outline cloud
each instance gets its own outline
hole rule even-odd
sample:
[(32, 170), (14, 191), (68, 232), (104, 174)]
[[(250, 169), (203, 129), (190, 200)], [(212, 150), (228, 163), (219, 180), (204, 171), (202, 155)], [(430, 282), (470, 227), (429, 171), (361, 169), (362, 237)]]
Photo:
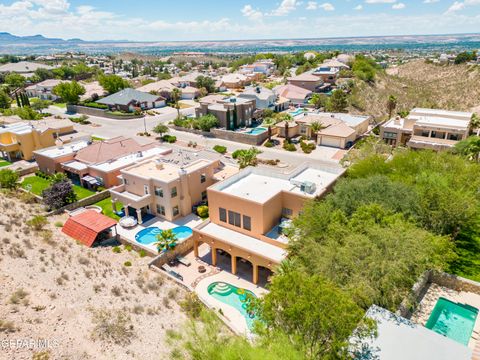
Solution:
[(446, 14), (456, 12), (465, 8), (465, 3), (457, 1), (456, 1), (447, 9)]
[(439, 2), (439, 0), (424, 0), (423, 3), (427, 4), (431, 4)]
[(308, 1), (307, 5), (306, 10), (316, 10), (318, 7), (318, 3), (315, 1)]
[(319, 6), (319, 7), (326, 11), (334, 11), (335, 9), (335, 7), (330, 3), (324, 3), (320, 5)]
[(370, 4), (392, 4), (396, 2), (396, 0), (365, 0), (365, 3)]
[(360, 4), (358, 5), (353, 9), (358, 11), (363, 10), (363, 5)]
[(278, 8), (274, 9), (269, 15), (274, 16), (284, 16), (288, 14), (297, 8), (298, 5), (300, 5), (300, 1), (294, 0), (282, 0)]
[(403, 3), (397, 3), (393, 5), (392, 4), (392, 9), (396, 10), (400, 10), (405, 8), (407, 6)]
[(251, 20), (257, 21), (262, 19), (263, 18), (263, 14), (261, 11), (257, 10), (256, 10), (250, 5), (245, 5), (242, 9), (241, 11), (243, 15)]

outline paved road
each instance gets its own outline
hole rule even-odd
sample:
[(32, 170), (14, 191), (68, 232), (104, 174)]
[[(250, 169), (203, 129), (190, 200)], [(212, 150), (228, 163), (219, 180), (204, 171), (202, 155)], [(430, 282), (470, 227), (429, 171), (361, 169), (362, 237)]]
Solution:
[[(90, 116), (89, 120), (93, 125), (85, 125), (75, 124), (75, 129), (79, 131), (100, 137), (110, 138), (122, 135), (125, 136), (133, 137), (141, 143), (151, 142), (151, 138), (147, 138), (135, 135), (145, 130), (145, 126), (149, 132), (159, 123), (167, 124), (176, 118), (177, 114), (175, 109), (169, 107), (160, 109), (162, 115), (148, 116), (144, 118), (129, 120), (117, 120)], [(277, 159), (284, 163), (295, 166), (305, 162), (315, 163), (328, 168), (338, 168), (338, 163), (330, 159), (337, 153), (338, 149), (319, 147), (315, 151), (308, 155), (298, 152), (288, 152), (282, 149), (275, 149), (262, 147), (260, 157), (264, 159)], [(208, 138), (201, 135), (170, 129), (169, 134), (176, 136), (178, 140), (186, 142), (194, 142), (207, 148), (212, 148), (215, 144), (226, 146), (230, 153), (238, 149), (247, 149), (252, 146), (235, 142), (214, 138)], [(48, 110), (55, 115), (60, 115), (66, 118), (65, 110), (52, 106)], [(194, 108), (181, 109), (182, 114), (189, 115), (194, 113)]]

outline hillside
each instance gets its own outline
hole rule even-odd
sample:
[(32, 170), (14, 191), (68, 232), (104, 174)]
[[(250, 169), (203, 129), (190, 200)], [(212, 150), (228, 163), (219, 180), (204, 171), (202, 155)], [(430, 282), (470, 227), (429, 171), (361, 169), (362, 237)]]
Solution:
[(422, 60), (411, 62), (377, 75), (376, 82), (372, 86), (359, 80), (350, 97), (351, 111), (355, 113), (371, 114), (378, 120), (384, 119), (388, 114), (386, 103), (389, 95), (395, 95), (398, 100), (397, 110), (408, 110), (414, 107), (427, 107), (454, 110), (474, 110), (478, 112), (480, 108), (480, 67), (463, 65), (441, 66), (426, 63)]

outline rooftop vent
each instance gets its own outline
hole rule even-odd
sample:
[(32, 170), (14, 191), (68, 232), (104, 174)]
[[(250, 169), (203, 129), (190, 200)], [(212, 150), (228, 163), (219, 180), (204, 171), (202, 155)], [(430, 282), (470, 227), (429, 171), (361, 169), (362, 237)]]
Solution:
[(143, 156), (142, 151), (138, 151), (136, 155), (138, 158), (144, 157)]
[(162, 164), (161, 160), (157, 159), (156, 161), (155, 159), (155, 165), (156, 169), (161, 170), (163, 169), (163, 162)]

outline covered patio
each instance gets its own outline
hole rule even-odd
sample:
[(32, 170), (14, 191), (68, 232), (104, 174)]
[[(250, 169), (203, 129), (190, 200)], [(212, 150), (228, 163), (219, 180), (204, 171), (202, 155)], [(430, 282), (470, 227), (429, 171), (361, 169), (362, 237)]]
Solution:
[(85, 210), (78, 214), (70, 217), (65, 223), (62, 229), (62, 232), (89, 247), (92, 247), (95, 242), (108, 239), (117, 236), (116, 226), (117, 222), (109, 217), (99, 213), (94, 210)]
[(129, 216), (134, 214), (130, 214), (131, 209), (134, 209), (136, 213), (136, 217), (139, 225), (143, 223), (144, 214), (150, 214), (150, 206), (152, 202), (152, 197), (149, 193), (142, 196), (137, 195), (127, 191), (126, 192), (125, 185), (120, 185), (109, 190), (111, 195), (112, 209), (114, 213), (118, 213), (117, 207), (117, 203), (123, 204), (124, 210), (124, 216)]

